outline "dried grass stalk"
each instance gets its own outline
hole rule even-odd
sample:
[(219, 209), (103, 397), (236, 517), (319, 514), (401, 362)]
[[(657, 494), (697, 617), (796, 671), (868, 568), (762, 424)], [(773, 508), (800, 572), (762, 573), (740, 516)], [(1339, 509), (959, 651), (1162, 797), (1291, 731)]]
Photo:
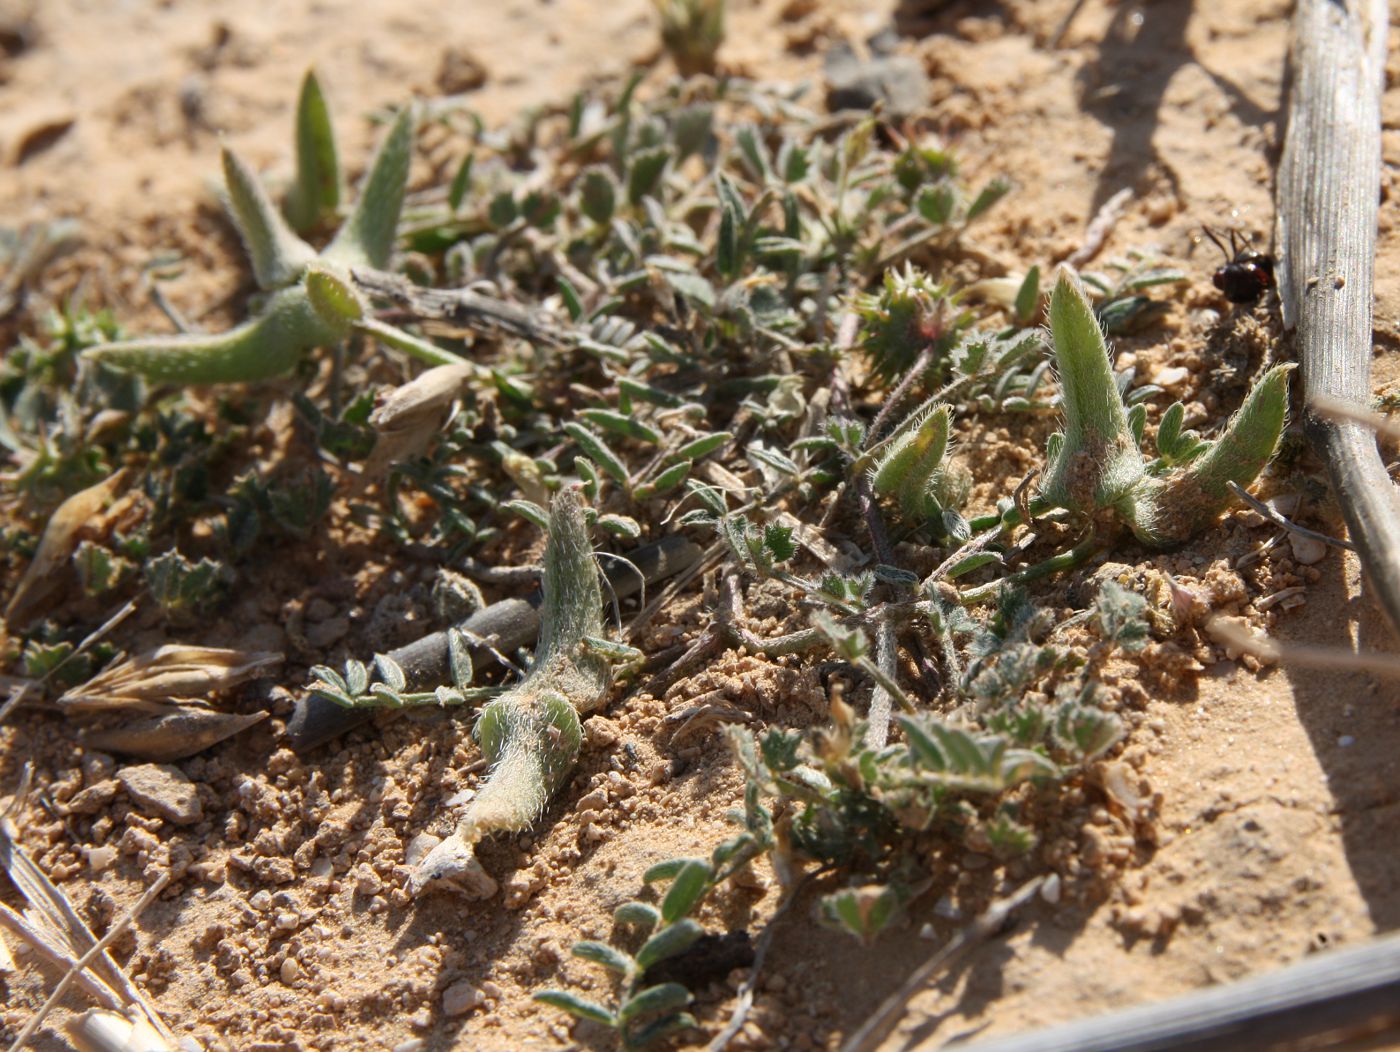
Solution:
[[(148, 890), (141, 903), (99, 942), (62, 891), (56, 887), (18, 844), (18, 830), (8, 816), (0, 817), (0, 864), (31, 907), (23, 919), (6, 909), (0, 909), (0, 923), (13, 933), (27, 939), (42, 955), (69, 968), (62, 986), (76, 982), (110, 1007), (138, 1006), (164, 1038), (173, 1045), (175, 1040), (141, 990), (128, 978), (107, 953), (105, 947), (167, 881), (165, 876)], [(11, 1052), (22, 1047), (27, 1034), (22, 1031)]]

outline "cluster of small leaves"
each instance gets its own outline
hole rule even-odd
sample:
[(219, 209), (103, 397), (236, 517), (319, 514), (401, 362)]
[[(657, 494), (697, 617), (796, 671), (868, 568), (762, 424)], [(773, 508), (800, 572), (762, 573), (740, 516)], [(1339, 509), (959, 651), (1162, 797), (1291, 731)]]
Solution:
[[(728, 431), (708, 431), (703, 426), (709, 414), (704, 406), (651, 385), (624, 378), (619, 380), (614, 405), (583, 409), (563, 428), (580, 449), (574, 460), (574, 470), (583, 481), (589, 500), (596, 500), (609, 484), (615, 484), (631, 501), (645, 501), (670, 494), (686, 481), (697, 461), (722, 448), (733, 437)], [(621, 442), (650, 453), (644, 468), (631, 471), (609, 442)]]
[(1082, 281), (1098, 298), (1095, 311), (1103, 330), (1112, 336), (1139, 332), (1158, 323), (1170, 307), (1169, 302), (1152, 298), (1146, 293), (1151, 289), (1182, 284), (1188, 279), (1180, 269), (1165, 265), (1148, 253), (1133, 250), (1126, 259), (1110, 259), (1105, 265), (1106, 273), (1087, 271), (1081, 274)]
[(638, 899), (621, 904), (614, 913), (618, 936), (625, 941), (643, 940), (639, 948), (630, 953), (616, 943), (582, 941), (572, 947), (574, 956), (596, 963), (619, 976), (620, 990), (616, 1003), (610, 1008), (566, 990), (552, 989), (537, 992), (533, 998), (581, 1018), (616, 1029), (623, 1049), (636, 1049), (696, 1024), (685, 1010), (693, 998), (681, 983), (669, 982), (647, 985), (646, 970), (689, 949), (704, 935), (704, 928), (690, 916), (718, 886), (774, 846), (773, 814), (761, 802), (758, 784), (752, 783), (746, 789), (744, 810), (727, 816), (742, 829), (715, 848), (709, 859), (675, 858), (651, 866), (644, 875), (645, 884), (670, 882), (658, 906)]
[(231, 570), (220, 561), (204, 557), (197, 562), (191, 562), (174, 548), (162, 554), (148, 559), (143, 568), (143, 578), (148, 590), (168, 618), (178, 622), (188, 622), (194, 615), (207, 609), (222, 597), (232, 578)]
[[(903, 743), (877, 746), (866, 744), (866, 726), (842, 703), (833, 707), (834, 725), (807, 736), (774, 728), (757, 737), (740, 728), (730, 731), (751, 792), (787, 802), (779, 811), (785, 839), (800, 856), (840, 869), (857, 883), (823, 899), (822, 918), (867, 942), (891, 922), (911, 893), (908, 880), (910, 833), (937, 828), (967, 834), (974, 829), (1003, 857), (1026, 851), (1035, 843), (1035, 834), (998, 801), (1019, 784), (1050, 785), (1110, 749), (1123, 736), (1121, 721), (1104, 707), (1104, 691), (1094, 672), (1110, 652), (1139, 650), (1146, 640), (1145, 601), (1109, 582), (1089, 612), (1099, 638), (1092, 661), (1086, 662), (1071, 648), (1048, 641), (1053, 625), (1021, 592), (1007, 590), (991, 623), (982, 626), (956, 607), (928, 600), (925, 611), (935, 632), (957, 641), (962, 667), (942, 716), (926, 711), (897, 716)], [(863, 630), (822, 617), (820, 625), (836, 655), (864, 670), (874, 671)], [(996, 813), (981, 823), (972, 820), (988, 807)]]
[(931, 352), (930, 372), (939, 377), (946, 375), (948, 358), (960, 335), (972, 322), (972, 315), (958, 306), (959, 296), (947, 285), (936, 285), (923, 273), (907, 264), (903, 271), (892, 269), (886, 272), (882, 288), (876, 293), (858, 295), (852, 304), (861, 322), (861, 348), (870, 360), (872, 371), (886, 383), (904, 376), (925, 352)]
[(93, 597), (99, 597), (120, 587), (133, 577), (136, 567), (132, 561), (103, 546), (90, 541), (82, 541), (75, 550), (72, 561), (84, 594)]
[(738, 562), (747, 569), (762, 576), (777, 576), (779, 564), (790, 561), (796, 555), (797, 547), (793, 539), (793, 529), (787, 526), (771, 524), (760, 527), (752, 523), (744, 515), (732, 515), (719, 520), (720, 533)]
[(250, 553), (260, 536), (263, 522), (269, 522), (286, 534), (302, 540), (308, 539), (329, 510), (334, 494), (334, 487), (328, 475), (318, 468), (285, 480), (266, 481), (253, 471), (240, 476), (229, 489), (227, 496), (230, 505), (226, 512), (221, 531), (231, 551), (238, 554)]
[(140, 408), (145, 393), (141, 381), (108, 371), (80, 369), (79, 358), (85, 348), (116, 338), (120, 329), (108, 311), (90, 311), (76, 304), (46, 314), (37, 337), (25, 335), (0, 358), (0, 444), (19, 466), (9, 480), (16, 491), (37, 504), (51, 505), (107, 476), (131, 436), (130, 415)]
[(311, 694), (347, 708), (400, 708), (423, 705), (453, 706), (486, 699), (500, 692), (495, 688), (472, 687), (474, 672), (468, 641), (462, 631), (452, 628), (447, 630), (448, 654), (453, 685), (440, 685), (430, 691), (414, 691), (409, 689), (408, 675), (399, 663), (389, 655), (377, 654), (372, 661), (373, 673), (362, 661), (350, 659), (341, 673), (325, 665), (315, 665), (310, 670), (312, 681), (308, 688)]
[[(572, 385), (571, 400), (585, 405), (560, 419), (541, 418), (532, 362), (515, 371), (527, 392), (515, 447), (562, 430), (574, 444), (573, 470), (606, 505), (610, 486), (624, 505), (677, 493), (701, 459), (731, 442), (730, 414), (747, 411), (767, 429), (784, 428), (803, 414), (805, 380), (784, 359), (821, 364), (810, 350), (828, 345), (826, 319), (872, 276), (882, 273), (894, 239), (897, 257), (949, 240), (1000, 196), (999, 185), (966, 200), (951, 155), (930, 141), (891, 151), (878, 146), (878, 122), (866, 119), (829, 142), (815, 117), (784, 96), (735, 79), (716, 84), (693, 80), (642, 103), (631, 83), (612, 105), (580, 97), (562, 120), (537, 119), (496, 134), (482, 132), (444, 207), (410, 207), (408, 244), (451, 259), (459, 280), (486, 279), (562, 305), (572, 326), (569, 345), (592, 358), (601, 379)], [(818, 482), (771, 443), (758, 441), (744, 451), (766, 462), (761, 469), (807, 483)], [(526, 156), (578, 173), (556, 185), (522, 177), (516, 159)]]
[(72, 642), (59, 638), (59, 633), (50, 625), (44, 625), (35, 636), (24, 644), (18, 656), (18, 665), (23, 675), (29, 679), (47, 683), (49, 691), (60, 693), (64, 690), (87, 680), (115, 656), (115, 650), (109, 643), (101, 641), (80, 652)]

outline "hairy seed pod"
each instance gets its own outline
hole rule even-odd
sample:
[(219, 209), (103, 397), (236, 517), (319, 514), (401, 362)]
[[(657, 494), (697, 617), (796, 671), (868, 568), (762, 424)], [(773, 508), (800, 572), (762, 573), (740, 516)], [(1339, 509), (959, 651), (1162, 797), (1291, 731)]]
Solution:
[(940, 465), (947, 448), (952, 407), (938, 404), (928, 410), (918, 419), (906, 424), (880, 457), (872, 471), (871, 484), (877, 495), (893, 499), (905, 488), (910, 477), (922, 473), (925, 479)]
[(342, 182), (336, 142), (327, 103), (314, 69), (307, 69), (298, 102), (295, 133), (296, 151), (296, 175), (285, 202), (285, 213), (293, 228), (303, 233), (313, 230), (324, 220), (334, 215), (340, 204)]
[(1107, 345), (1091, 306), (1077, 278), (1066, 268), (1062, 268), (1050, 301), (1050, 324), (1060, 385), (1064, 423), (1062, 444), (1047, 469), (1040, 493), (1050, 504), (1086, 514), (1122, 505), (1131, 489), (1144, 477), (1145, 463), (1130, 430), (1125, 408), (1115, 383)]
[(315, 250), (293, 232), (271, 201), (255, 175), (229, 148), (223, 147), (222, 158), (228, 205), (249, 256), (258, 286), (266, 291), (283, 288), (297, 281), (309, 263), (316, 258)]
[[(342, 342), (357, 325), (382, 341), (439, 364), (458, 360), (424, 341), (365, 317), (365, 305), (351, 284), (349, 269), (354, 266), (385, 267), (392, 254), (411, 158), (415, 115), (410, 107), (401, 112), (377, 152), (353, 210), (322, 255), (293, 232), (248, 167), (227, 148), (222, 152), (228, 203), (247, 250), (259, 285), (273, 293), (253, 318), (223, 334), (185, 334), (139, 338), (90, 348), (84, 356), (124, 371), (136, 372), (154, 381), (191, 384), (251, 382), (288, 373), (311, 348)], [(315, 133), (324, 140), (328, 126)]]
[(261, 314), (224, 333), (156, 336), (99, 345), (84, 352), (84, 357), (122, 371), (137, 373), (152, 381), (186, 384), (240, 383), (268, 379), (290, 371), (310, 348), (337, 343), (348, 335), (349, 325), (332, 325), (312, 308), (305, 287), (299, 284), (275, 293)]
[(400, 112), (375, 155), (351, 213), (321, 256), (327, 261), (348, 267), (361, 266), (383, 269), (389, 264), (404, 196), (411, 158), (415, 119), (412, 106)]
[(1273, 367), (1254, 387), (1221, 436), (1203, 453), (1168, 478), (1146, 480), (1133, 503), (1130, 524), (1139, 540), (1156, 548), (1181, 543), (1209, 525), (1235, 498), (1230, 483), (1247, 486), (1258, 477), (1275, 453), (1287, 420), (1289, 374), (1295, 367), (1291, 362)]
[(602, 634), (602, 596), (578, 487), (569, 487), (556, 494), (552, 503), (544, 565), (542, 623), (535, 661), (525, 679), (484, 708), (474, 732), (492, 769), (483, 787), (471, 803), (453, 835), (435, 847), (416, 868), (410, 881), (416, 892), (439, 880), (478, 894), (492, 894), (494, 887), (475, 860), (474, 846), (484, 835), (527, 828), (539, 815), (574, 765), (581, 743), (580, 713), (590, 712), (603, 703), (610, 676), (608, 663), (589, 649), (584, 640)]

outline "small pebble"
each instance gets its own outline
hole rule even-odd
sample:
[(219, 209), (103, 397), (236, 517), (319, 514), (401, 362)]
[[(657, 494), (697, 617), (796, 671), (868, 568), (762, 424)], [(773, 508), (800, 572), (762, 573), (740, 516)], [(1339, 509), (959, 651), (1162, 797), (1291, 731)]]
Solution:
[(442, 1004), (444, 1015), (453, 1018), (464, 1015), (480, 1005), (484, 998), (480, 989), (465, 979), (449, 986), (442, 995)]
[(279, 975), (283, 984), (292, 986), (302, 973), (301, 965), (295, 957), (288, 957), (283, 960), (279, 970)]
[(1326, 556), (1327, 546), (1323, 541), (1289, 532), (1289, 542), (1294, 558), (1300, 565), (1309, 566), (1321, 561)]
[(347, 618), (342, 616), (331, 618), (308, 627), (305, 634), (309, 644), (318, 649), (324, 649), (336, 643), (348, 633), (350, 624)]
[(598, 788), (581, 798), (576, 806), (576, 811), (583, 812), (594, 810), (604, 810), (607, 805), (607, 795), (604, 789)]
[(252, 895), (249, 899), (248, 903), (251, 908), (260, 912), (264, 912), (272, 906), (272, 894), (266, 889), (261, 889)]
[(202, 805), (194, 785), (178, 768), (168, 764), (143, 764), (122, 768), (116, 776), (135, 805), (144, 812), (154, 814), (180, 825), (195, 823), (203, 817)]
[(425, 832), (417, 835), (410, 841), (405, 850), (404, 863), (409, 867), (415, 866), (435, 847), (441, 842), (441, 838)]
[(949, 895), (943, 895), (934, 906), (934, 911), (938, 916), (949, 919), (959, 919), (962, 915), (961, 908), (960, 910)]
[(1161, 367), (1152, 375), (1151, 382), (1164, 388), (1169, 389), (1179, 386), (1189, 378), (1191, 372), (1183, 366)]
[(118, 856), (118, 849), (111, 845), (85, 847), (84, 849), (90, 869), (96, 873), (102, 872), (113, 864)]

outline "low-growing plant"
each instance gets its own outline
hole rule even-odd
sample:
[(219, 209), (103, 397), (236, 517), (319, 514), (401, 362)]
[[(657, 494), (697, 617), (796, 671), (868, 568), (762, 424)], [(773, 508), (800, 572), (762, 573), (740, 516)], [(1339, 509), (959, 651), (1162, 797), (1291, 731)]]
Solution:
[(661, 39), (682, 75), (714, 74), (716, 70), (716, 54), (724, 36), (725, 0), (653, 0), (661, 20)]
[[(291, 229), (251, 170), (226, 146), (222, 153), (228, 208), (245, 246), (262, 296), (251, 318), (225, 333), (154, 336), (96, 345), (83, 353), (88, 359), (159, 382), (187, 384), (237, 383), (271, 378), (290, 371), (313, 348), (338, 344), (358, 330), (439, 365), (455, 356), (365, 316), (365, 306), (353, 289), (349, 275), (354, 267), (385, 268), (391, 259), (408, 175), (415, 118), (413, 108), (408, 106), (394, 120), (372, 163), (353, 208), (327, 246), (318, 252)], [(302, 218), (324, 212), (328, 194), (323, 186), (303, 209), (308, 185), (321, 183), (323, 176), (301, 169), (295, 212)], [(299, 128), (299, 139), (316, 136)]]
[[(229, 202), (261, 291), (247, 320), (227, 332), (122, 340), (103, 316), (78, 313), (0, 365), (1, 438), (19, 464), (6, 484), (40, 503), (126, 466), (139, 469), (143, 520), (79, 544), (71, 559), (86, 594), (107, 597), (136, 575), (171, 620), (192, 620), (224, 595), (234, 566), (268, 543), (323, 543), (342, 511), (392, 545), (432, 545), (451, 563), (478, 546), (513, 554), (525, 520), (546, 530), (542, 635), (529, 671), (504, 689), (476, 684), (466, 637), (449, 632), (450, 683), (422, 685), (390, 657), (313, 667), (312, 695), (350, 708), (485, 703), (473, 731), (491, 770), (454, 831), (414, 867), (413, 889), (444, 881), (485, 897), (497, 889), (475, 857), (482, 838), (530, 828), (575, 766), (585, 716), (603, 705), (617, 670), (646, 656), (606, 634), (590, 532), (632, 539), (686, 529), (711, 530), (718, 599), (686, 653), (652, 682), (652, 693), (729, 646), (800, 662), (821, 660), (855, 685), (851, 704), (833, 696), (829, 723), (806, 733), (777, 726), (727, 730), (746, 785), (736, 833), (703, 858), (672, 859), (648, 870), (648, 883), (668, 882), (658, 902), (625, 902), (610, 940), (579, 943), (574, 952), (617, 977), (609, 998), (545, 990), (539, 1000), (612, 1029), (628, 1049), (691, 1025), (691, 992), (656, 969), (697, 943), (706, 902), (740, 869), (766, 856), (787, 888), (802, 865), (828, 878), (817, 915), (866, 943), (888, 930), (931, 884), (930, 844), (1012, 859), (1033, 849), (1060, 784), (1115, 747), (1123, 733), (1103, 666), (1145, 644), (1144, 599), (1109, 583), (1067, 620), (1037, 604), (1025, 588), (1118, 545), (1164, 548), (1197, 538), (1270, 461), (1286, 417), (1287, 366), (1268, 371), (1218, 437), (1187, 430), (1183, 404), (1165, 409), (1144, 454), (1149, 406), (1163, 392), (1114, 371), (1103, 332), (1132, 330), (1159, 314), (1146, 291), (1171, 288), (1180, 275), (1144, 257), (1082, 280), (1062, 270), (1049, 297), (1051, 356), (1039, 329), (1043, 277), (1036, 266), (996, 280), (991, 311), (953, 284), (982, 258), (959, 241), (1010, 187), (997, 176), (969, 186), (949, 148), (871, 115), (827, 121), (804, 109), (800, 95), (735, 78), (682, 80), (647, 94), (639, 81), (489, 131), (454, 101), (395, 116), (353, 206), (342, 210), (340, 162), (320, 84), (308, 73), (297, 110), (297, 173), (281, 210), (233, 153), (223, 155)], [(319, 346), (335, 348), (294, 380), (297, 454), (278, 464), (241, 455), (258, 408), (237, 398), (185, 398), (184, 385), (262, 380), (291, 372)], [(414, 125), (421, 115), (464, 144), (450, 187), (405, 194)], [(985, 457), (975, 507), (967, 467), (990, 423), (1022, 441), (1057, 409), (1064, 422), (1035, 466)], [(720, 3), (674, 3), (677, 63), (713, 63)], [(784, 601), (782, 635), (763, 636), (745, 625), (752, 582)], [(21, 652), (36, 670), (59, 668), (69, 645), (40, 631)], [(374, 355), (372, 344), (442, 368), (414, 378)], [(204, 558), (187, 559), (193, 521)], [(18, 559), (27, 538), (6, 533)]]
[(1250, 485), (1265, 467), (1278, 447), (1287, 415), (1288, 365), (1275, 366), (1259, 381), (1216, 441), (1181, 447), (1181, 410), (1173, 406), (1163, 418), (1164, 432), (1159, 428), (1159, 451), (1165, 446), (1168, 455), (1151, 464), (1139, 452), (1145, 415), (1141, 407), (1126, 408), (1114, 380), (1102, 331), (1080, 286), (1068, 271), (1062, 271), (1051, 299), (1050, 315), (1061, 387), (1065, 429), (1052, 437), (1047, 448), (1047, 469), (1039, 492), (1044, 506), (1066, 508), (1108, 529), (1125, 525), (1139, 541), (1156, 548), (1182, 543), (1210, 524), (1235, 498), (1229, 484)]
[(474, 732), (492, 771), (453, 832), (419, 863), (411, 880), (419, 890), (432, 881), (474, 880), (480, 868), (474, 857), (474, 844), (487, 835), (526, 828), (535, 820), (574, 765), (582, 739), (580, 717), (602, 705), (610, 677), (609, 663), (589, 642), (603, 637), (602, 596), (580, 495), (576, 488), (565, 488), (554, 496), (549, 519), (549, 535), (545, 553), (540, 636), (533, 663), (523, 680), (488, 704), (479, 716)]
[[(566, 990), (549, 989), (536, 992), (534, 999), (565, 1011), (576, 1017), (616, 1029), (622, 1049), (637, 1049), (695, 1024), (694, 1018), (682, 1010), (692, 1002), (691, 992), (679, 982), (647, 984), (647, 969), (684, 953), (705, 935), (703, 927), (690, 916), (726, 880), (775, 847), (773, 816), (761, 800), (759, 785), (751, 780), (745, 792), (743, 811), (732, 811), (727, 817), (742, 829), (714, 848), (709, 859), (675, 858), (650, 866), (642, 878), (647, 885), (670, 882), (658, 906), (637, 899), (623, 903), (614, 911), (616, 941), (609, 943), (582, 941), (572, 946), (572, 955), (598, 964), (619, 975), (620, 993), (614, 1004), (604, 1005)], [(641, 939), (634, 953), (622, 948)]]

